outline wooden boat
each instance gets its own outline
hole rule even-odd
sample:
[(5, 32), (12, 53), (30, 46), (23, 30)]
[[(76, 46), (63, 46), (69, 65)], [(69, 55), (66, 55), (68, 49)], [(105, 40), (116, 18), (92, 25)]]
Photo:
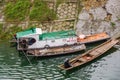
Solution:
[(111, 48), (117, 43), (118, 43), (118, 40), (109, 40), (100, 45), (96, 47), (91, 50), (88, 51), (83, 54), (76, 57), (70, 60), (69, 61), (70, 66), (69, 67), (65, 67), (65, 64), (62, 64), (58, 66), (60, 68), (64, 70), (69, 70), (82, 65), (87, 63), (95, 59), (106, 52), (107, 51)]
[(54, 32), (44, 33), (39, 35), (35, 35), (30, 37), (30, 36), (21, 37), (18, 41), (18, 45), (17, 48), (18, 50), (27, 49), (27, 50), (32, 49), (37, 49), (35, 48), (40, 49), (45, 49), (47, 47), (51, 48), (56, 47), (63, 47), (67, 45), (68, 46), (76, 44), (79, 44), (79, 42), (77, 42), (77, 36), (75, 35), (75, 31), (73, 30), (70, 30), (66, 31), (60, 31)]
[(29, 37), (29, 35), (27, 38), (27, 36), (19, 38), (18, 41), (17, 50), (22, 51), (24, 50), (26, 52), (27, 56), (50, 56), (59, 55), (68, 54), (79, 51), (84, 50), (86, 49), (85, 45), (78, 42), (77, 41), (77, 36), (75, 35), (75, 31), (73, 30), (69, 30), (67, 31), (59, 31), (55, 32), (43, 33), (44, 34)]
[(79, 44), (75, 45), (68, 46), (60, 47), (50, 48), (42, 49), (35, 49), (27, 50), (26, 54), (27, 52), (27, 56), (37, 56), (41, 57), (46, 56), (52, 56), (59, 55), (70, 54), (74, 52), (85, 50), (86, 48), (84, 44)]
[[(68, 31), (61, 31), (48, 33), (44, 33), (38, 36), (37, 34), (37, 36), (25, 37), (19, 38), (21, 39), (17, 41), (19, 42), (18, 45), (18, 50), (20, 50), (24, 49), (22, 46), (22, 45), (21, 41), (22, 43), (24, 39), (24, 43), (26, 40), (27, 44), (26, 43), (27, 48), (25, 49), (33, 49), (40, 48), (51, 47), (55, 47), (67, 45), (71, 45), (80, 43), (83, 44), (91, 43), (103, 40), (109, 39), (110, 37), (107, 33), (103, 32), (101, 33), (95, 34), (88, 36), (84, 37), (86, 38), (82, 38), (80, 37), (75, 35), (75, 31), (71, 31), (72, 30)], [(31, 42), (32, 39), (32, 44)], [(30, 42), (30, 46), (29, 44)]]
[(94, 35), (89, 35), (83, 38), (78, 37), (77, 41), (78, 39), (78, 42), (87, 44), (90, 43), (91, 43), (104, 40), (109, 39), (111, 37), (105, 32), (101, 32), (103, 33), (92, 34)]

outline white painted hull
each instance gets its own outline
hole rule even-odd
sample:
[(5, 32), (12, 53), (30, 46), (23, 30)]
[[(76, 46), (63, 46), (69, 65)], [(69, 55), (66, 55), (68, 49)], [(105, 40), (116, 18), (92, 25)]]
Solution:
[(57, 47), (62, 46), (72, 45), (77, 43), (77, 37), (72, 37), (68, 38), (64, 38), (52, 40), (44, 40), (40, 41), (38, 40), (32, 45), (28, 46), (28, 49), (39, 48), (53, 47)]

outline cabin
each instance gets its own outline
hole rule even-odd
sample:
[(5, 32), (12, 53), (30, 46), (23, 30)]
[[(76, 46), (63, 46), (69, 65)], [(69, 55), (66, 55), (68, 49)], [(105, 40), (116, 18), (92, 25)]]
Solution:
[(74, 30), (69, 30), (67, 31), (61, 31), (55, 32), (43, 33), (38, 35), (30, 36), (21, 37), (18, 42), (19, 42), (18, 48), (19, 47), (20, 47), (23, 42), (25, 44), (27, 49), (42, 48), (47, 48), (56, 47), (67, 46), (77, 44), (77, 37)]
[(41, 29), (42, 28), (32, 28), (19, 32), (16, 33), (16, 38), (18, 39), (24, 37), (26, 37), (37, 36), (43, 33)]

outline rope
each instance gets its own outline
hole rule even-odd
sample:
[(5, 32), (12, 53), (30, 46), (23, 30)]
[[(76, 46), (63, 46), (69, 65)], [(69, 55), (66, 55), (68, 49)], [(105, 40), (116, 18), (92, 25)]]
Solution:
[(30, 64), (31, 66), (32, 64), (27, 56), (23, 50), (22, 51), (24, 54), (26, 58)]

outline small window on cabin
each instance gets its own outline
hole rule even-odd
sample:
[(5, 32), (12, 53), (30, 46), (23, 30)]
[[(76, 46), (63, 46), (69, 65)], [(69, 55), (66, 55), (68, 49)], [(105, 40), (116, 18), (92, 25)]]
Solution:
[(37, 41), (33, 38), (29, 38), (28, 41), (28, 45), (31, 45), (35, 43)]

